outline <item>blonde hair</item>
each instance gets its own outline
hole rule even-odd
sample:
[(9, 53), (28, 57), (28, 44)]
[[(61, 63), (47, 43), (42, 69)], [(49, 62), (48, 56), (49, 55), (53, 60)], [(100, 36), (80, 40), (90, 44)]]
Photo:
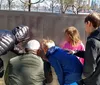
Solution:
[(76, 43), (78, 43), (82, 40), (80, 40), (80, 36), (79, 32), (75, 27), (71, 26), (72, 27), (67, 27), (69, 28), (65, 29), (65, 34), (67, 34), (70, 39), (70, 43), (74, 46), (78, 44)]
[(53, 40), (47, 39), (43, 39), (41, 43), (43, 47), (51, 48), (51, 47), (55, 46), (55, 44)]

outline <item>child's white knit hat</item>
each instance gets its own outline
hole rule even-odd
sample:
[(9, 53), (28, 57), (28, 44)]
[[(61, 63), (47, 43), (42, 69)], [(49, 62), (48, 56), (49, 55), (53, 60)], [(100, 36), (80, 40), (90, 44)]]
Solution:
[(26, 44), (26, 48), (30, 49), (31, 50), (38, 50), (40, 47), (40, 43), (36, 40), (32, 40), (28, 41), (28, 43)]

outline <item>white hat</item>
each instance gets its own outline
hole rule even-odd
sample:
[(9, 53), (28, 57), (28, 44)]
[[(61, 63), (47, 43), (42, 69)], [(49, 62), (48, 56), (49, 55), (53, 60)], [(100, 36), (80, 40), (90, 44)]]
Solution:
[(28, 41), (28, 43), (26, 44), (26, 48), (30, 49), (31, 50), (38, 50), (40, 47), (40, 43), (36, 40), (32, 40)]

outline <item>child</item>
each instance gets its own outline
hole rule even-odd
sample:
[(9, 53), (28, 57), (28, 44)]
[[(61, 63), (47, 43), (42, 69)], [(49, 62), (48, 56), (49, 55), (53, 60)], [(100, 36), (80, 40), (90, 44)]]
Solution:
[[(70, 28), (69, 26), (66, 30), (65, 28), (65, 37), (66, 41), (62, 44), (61, 48), (66, 49), (64, 50), (77, 51), (75, 50), (84, 51), (85, 49), (85, 48), (81, 40), (80, 39), (79, 31), (74, 27), (72, 25)], [(79, 58), (78, 56), (78, 58), (83, 65), (84, 63), (84, 59), (83, 58)]]
[(42, 44), (42, 48), (45, 54), (45, 58), (46, 57), (48, 61), (54, 69), (57, 75), (58, 80), (60, 85), (77, 85), (79, 84), (75, 83), (81, 79), (81, 75), (83, 70), (83, 67), (81, 63), (77, 58), (77, 57), (74, 56), (76, 55), (72, 55), (70, 54), (66, 51), (57, 46), (56, 47), (54, 41), (50, 40), (45, 40), (45, 39), (40, 43)]

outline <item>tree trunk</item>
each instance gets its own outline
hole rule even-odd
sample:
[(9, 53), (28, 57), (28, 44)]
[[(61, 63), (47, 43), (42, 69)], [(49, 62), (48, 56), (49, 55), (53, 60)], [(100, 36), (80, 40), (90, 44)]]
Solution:
[(51, 5), (52, 13), (54, 12), (54, 4), (53, 0)]
[(11, 3), (9, 1), (9, 10), (11, 10)]
[(63, 2), (64, 1), (60, 0), (60, 11), (63, 15)]
[(77, 13), (76, 13), (77, 15), (79, 11), (78, 10), (77, 8)]
[(53, 12), (53, 6), (52, 8), (52, 14)]
[(29, 0), (28, 10), (30, 13), (31, 9), (31, 0)]
[(0, 8), (1, 10), (2, 2), (4, 0), (1, 0), (0, 4)]

